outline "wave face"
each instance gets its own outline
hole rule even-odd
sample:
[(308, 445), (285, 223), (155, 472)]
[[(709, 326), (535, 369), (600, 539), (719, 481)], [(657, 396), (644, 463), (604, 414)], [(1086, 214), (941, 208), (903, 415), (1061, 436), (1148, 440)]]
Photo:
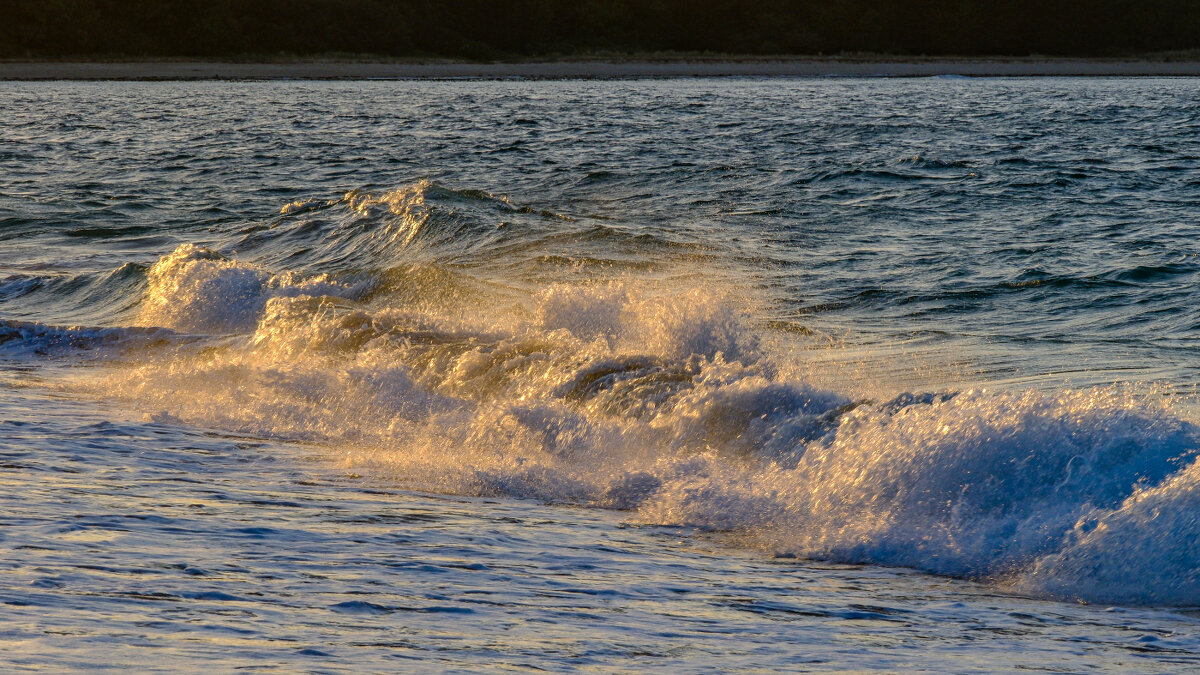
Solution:
[[(1169, 205), (1153, 227), (1115, 228), (1117, 205), (1101, 203), (1093, 182), (1128, 180), (1126, 170), (1155, 176), (1148, 194), (1183, 188), (1170, 167), (1192, 161), (1173, 156), (1133, 169), (1104, 158), (1042, 159), (1053, 139), (1026, 138), (1029, 149), (879, 160), (834, 108), (805, 141), (785, 124), (764, 129), (746, 119), (703, 141), (705, 160), (683, 144), (654, 167), (597, 165), (611, 139), (578, 149), (560, 147), (569, 129), (526, 121), (514, 137), (488, 136), (463, 160), (423, 145), (419, 161), (507, 169), (528, 202), (473, 187), (486, 181), (395, 176), (382, 168), (406, 159), (366, 156), (376, 187), (302, 195), (263, 186), (232, 161), (179, 149), (181, 169), (245, 198), (247, 206), (186, 191), (167, 207), (145, 192), (114, 205), (84, 191), (42, 220), (1, 200), (0, 356), (8, 365), (77, 364), (62, 386), (116, 399), (156, 420), (261, 437), (314, 442), (358, 470), (430, 492), (510, 497), (628, 511), (634, 522), (708, 529), (775, 555), (900, 566), (986, 581), (1032, 596), (1132, 604), (1200, 606), (1199, 426), (1180, 390), (1197, 326), (1188, 306), (1199, 270), (1186, 233), (1161, 223), (1179, 214)], [(1102, 222), (1058, 249), (1063, 229), (1010, 225), (1048, 190)], [(817, 154), (765, 179), (736, 149), (761, 134), (781, 165), (802, 145)], [(1002, 200), (986, 217), (936, 224), (929, 214), (954, 214), (973, 189), (975, 203)], [(346, 173), (325, 176), (298, 151), (273, 184), (307, 166), (321, 187), (345, 181)], [(426, 131), (463, 128), (452, 106), (415, 124)], [(917, 133), (899, 111), (874, 111), (883, 133)], [(970, 123), (1020, 126), (991, 102)], [(1114, 243), (1139, 239), (1138, 255), (1114, 256)], [(1066, 387), (1056, 373), (1074, 368), (1083, 385)], [(826, 148), (848, 146), (858, 160), (842, 161)], [(604, 127), (631, 144), (642, 132)], [(765, 110), (788, 111), (763, 91)]]

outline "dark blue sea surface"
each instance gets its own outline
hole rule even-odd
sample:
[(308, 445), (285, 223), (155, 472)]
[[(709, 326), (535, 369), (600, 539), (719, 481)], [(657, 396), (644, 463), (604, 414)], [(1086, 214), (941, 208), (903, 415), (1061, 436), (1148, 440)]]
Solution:
[(0, 83), (0, 437), (3, 520), (0, 637), (20, 647), (0, 659), (11, 668), (310, 669), (708, 671), (849, 670), (991, 672), (1020, 667), (1173, 673), (1200, 665), (1200, 429), (1194, 389), (1200, 380), (1200, 79), (935, 79), (718, 79), (619, 81)]

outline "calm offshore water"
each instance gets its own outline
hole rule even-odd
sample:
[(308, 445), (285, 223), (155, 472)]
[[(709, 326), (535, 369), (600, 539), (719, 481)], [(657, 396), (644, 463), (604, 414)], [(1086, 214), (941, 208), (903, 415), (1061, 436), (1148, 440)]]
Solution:
[(621, 82), (0, 83), (0, 523), (0, 631), (5, 669), (481, 671), (1003, 671), (1015, 669), (1175, 672), (1200, 666), (1200, 429), (1193, 391), (1200, 376), (1200, 107), (1200, 80), (1055, 79), (685, 80)]

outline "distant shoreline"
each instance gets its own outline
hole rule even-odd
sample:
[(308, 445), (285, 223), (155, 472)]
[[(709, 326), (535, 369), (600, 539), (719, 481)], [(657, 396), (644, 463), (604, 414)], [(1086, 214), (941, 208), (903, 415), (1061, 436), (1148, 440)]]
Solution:
[(955, 59), (847, 59), (791, 58), (783, 59), (577, 60), (482, 63), (328, 60), (242, 62), (234, 61), (0, 61), (0, 80), (103, 80), (126, 81), (184, 80), (312, 80), (541, 79), (636, 79), (714, 77), (848, 78), (960, 76), (971, 77), (1084, 76), (1200, 76), (1200, 61), (1029, 58)]

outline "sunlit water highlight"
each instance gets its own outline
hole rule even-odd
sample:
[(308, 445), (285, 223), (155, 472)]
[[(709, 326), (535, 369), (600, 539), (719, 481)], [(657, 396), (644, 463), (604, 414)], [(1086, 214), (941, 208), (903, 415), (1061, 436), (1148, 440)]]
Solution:
[(1195, 80), (1012, 80), (242, 84), (222, 83), (0, 85), (0, 358), (4, 358), (5, 635), (11, 667), (370, 669), (882, 670), (989, 671), (1023, 667), (1176, 672), (1195, 665), (1200, 631), (1190, 609), (1200, 605), (1200, 433), (1192, 400), (1200, 322), (1196, 309), (1200, 142)]

